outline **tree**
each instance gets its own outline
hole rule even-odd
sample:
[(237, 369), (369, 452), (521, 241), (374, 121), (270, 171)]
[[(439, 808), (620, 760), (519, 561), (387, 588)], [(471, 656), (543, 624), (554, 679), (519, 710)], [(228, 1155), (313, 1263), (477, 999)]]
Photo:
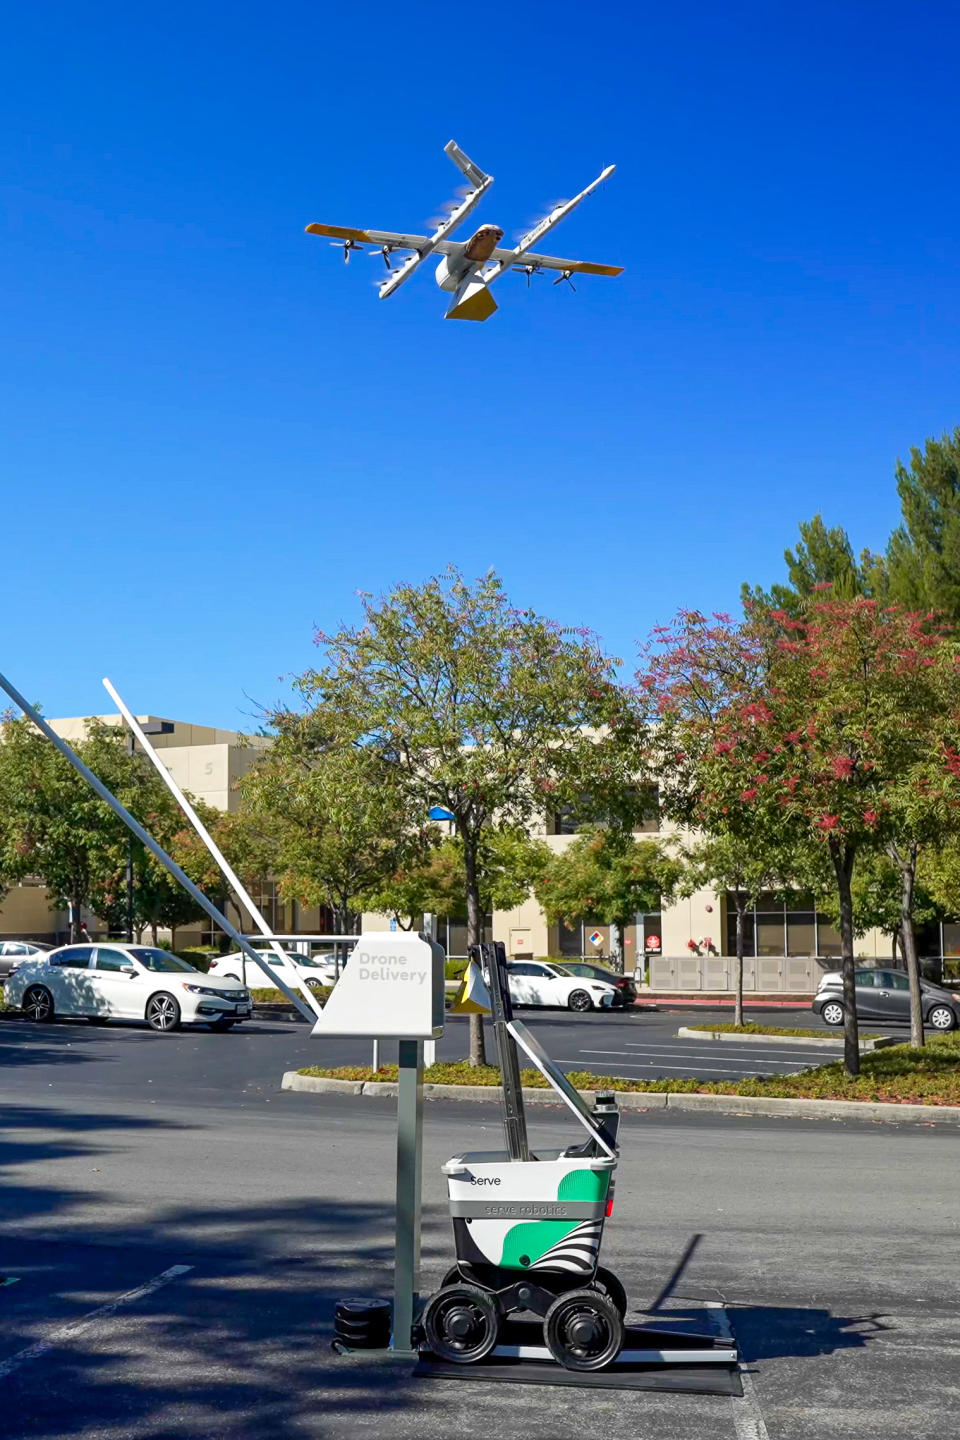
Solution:
[(338, 744), (321, 707), (308, 713), (278, 712), (272, 717), (276, 740), (239, 783), (241, 806), (230, 827), (232, 855), (241, 855), (247, 872), (273, 873), (282, 896), (330, 908), (338, 934), (354, 933), (363, 899), (402, 867), (417, 862), (430, 843), (425, 812), (418, 823), (413, 822), (387, 766), (371, 747)]
[(827, 528), (821, 514), (817, 513), (812, 520), (799, 523), (800, 539), (794, 549), (787, 548), (784, 552), (789, 584), (774, 583), (767, 592), (760, 587), (742, 586), (742, 599), (746, 605), (772, 610), (782, 610), (794, 617), (802, 615), (809, 604), (821, 596), (827, 586), (836, 598), (851, 599), (862, 596), (882, 598), (886, 594), (887, 581), (885, 559), (865, 549), (857, 560), (846, 530), (841, 526)]
[(690, 894), (706, 886), (723, 891), (732, 898), (736, 917), (735, 936), (735, 1024), (741, 1027), (744, 1023), (743, 986), (746, 917), (749, 910), (755, 908), (761, 893), (781, 888), (788, 882), (791, 863), (796, 858), (785, 850), (779, 836), (770, 837), (761, 827), (753, 826), (745, 832), (739, 827), (727, 828), (716, 834), (706, 836), (688, 850), (681, 893)]
[[(38, 876), (47, 886), (55, 903), (70, 910), (72, 940), (77, 938), (82, 908), (91, 908), (110, 930), (122, 932), (127, 924), (126, 867), (130, 833), (110, 808), (98, 799), (85, 780), (27, 719), (6, 719), (0, 741), (0, 812), (4, 817), (0, 841), (0, 873)], [(142, 753), (131, 754), (123, 731), (93, 718), (87, 721), (85, 738), (73, 746), (80, 757), (173, 857), (182, 863), (181, 850), (190, 844), (180, 809)], [(157, 925), (175, 926), (197, 918), (198, 906), (136, 839), (132, 843), (134, 886), (134, 921), (138, 934), (149, 923), (156, 937)]]
[[(97, 798), (87, 783), (26, 718), (5, 718), (0, 744), (0, 809), (5, 817), (3, 840), (6, 866), (17, 878), (36, 874), (50, 890), (54, 903), (70, 910), (72, 940), (77, 938), (82, 908), (89, 905), (97, 892), (122, 865), (127, 832), (121, 821)], [(120, 732), (97, 721), (88, 721), (86, 738), (75, 746), (77, 753), (114, 793), (131, 789), (132, 765)]]
[[(401, 585), (379, 600), (363, 597), (363, 624), (316, 637), (326, 651), (323, 665), (300, 676), (296, 686), (314, 714), (322, 714), (341, 744), (374, 759), (389, 775), (412, 825), (438, 804), (452, 814), (462, 853), (468, 946), (481, 939), (483, 836), (492, 829), (524, 828), (548, 806), (586, 791), (615, 795), (621, 786), (632, 733), (627, 725), (611, 725), (625, 709), (611, 661), (586, 631), (568, 631), (528, 610), (513, 609), (497, 576), (492, 572), (472, 585), (452, 568), (421, 586)], [(484, 1062), (483, 1031), (477, 1016), (470, 1019), (471, 1061)]]
[(623, 969), (623, 932), (639, 911), (658, 910), (663, 899), (672, 895), (683, 869), (680, 860), (668, 854), (660, 840), (638, 840), (621, 826), (596, 826), (578, 835), (566, 849), (554, 855), (536, 883), (535, 892), (550, 922), (571, 925), (585, 916), (612, 927), (615, 933), (614, 953)]
[[(930, 694), (951, 670), (944, 639), (928, 618), (864, 599), (830, 600), (813, 603), (804, 619), (756, 610), (738, 627), (726, 617), (683, 616), (643, 678), (645, 692), (657, 702), (660, 739), (675, 798), (695, 816), (720, 817), (733, 829), (757, 824), (801, 855), (815, 842), (824, 848), (836, 885), (844, 981), (845, 1067), (851, 1075), (860, 1071), (854, 983), (853, 874), (858, 855), (883, 848), (901, 868), (904, 887), (902, 924), (909, 933), (912, 901), (907, 879), (915, 874), (916, 844), (930, 837), (917, 831), (933, 812), (945, 817), (952, 800), (954, 758), (944, 746), (943, 726), (953, 724), (949, 702), (939, 708), (940, 739), (923, 725)], [(907, 963), (917, 990), (915, 948)]]
[(938, 610), (954, 624), (960, 621), (960, 427), (936, 440), (928, 439), (922, 452), (912, 447), (909, 470), (899, 461), (896, 470), (897, 487), (904, 521), (891, 537), (887, 554), (892, 598), (909, 608)]
[[(404, 929), (416, 928), (425, 913), (452, 916), (465, 915), (464, 866), (463, 845), (457, 836), (449, 836), (440, 841), (418, 860), (392, 875), (385, 884), (364, 897), (368, 908), (393, 916)], [(489, 829), (481, 835), (478, 856), (481, 914), (512, 909), (524, 902), (551, 856), (550, 848), (521, 831)]]

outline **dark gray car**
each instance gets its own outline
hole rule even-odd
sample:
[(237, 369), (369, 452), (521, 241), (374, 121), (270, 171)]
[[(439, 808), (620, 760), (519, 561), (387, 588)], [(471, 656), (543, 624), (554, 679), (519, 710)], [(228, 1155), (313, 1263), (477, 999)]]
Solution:
[(2, 940), (0, 944), (0, 980), (4, 979), (17, 964), (35, 955), (49, 951), (53, 948), (49, 943), (31, 940)]
[[(892, 1022), (908, 1022), (910, 1018), (909, 980), (905, 972), (889, 969), (862, 968), (855, 971), (855, 991), (858, 1018)], [(938, 1031), (949, 1031), (960, 1025), (960, 989), (953, 991), (926, 980), (921, 980), (922, 1013), (925, 1024)], [(823, 975), (811, 1008), (830, 1026), (842, 1026), (844, 1019), (844, 1007), (842, 1001), (842, 976), (838, 971)]]

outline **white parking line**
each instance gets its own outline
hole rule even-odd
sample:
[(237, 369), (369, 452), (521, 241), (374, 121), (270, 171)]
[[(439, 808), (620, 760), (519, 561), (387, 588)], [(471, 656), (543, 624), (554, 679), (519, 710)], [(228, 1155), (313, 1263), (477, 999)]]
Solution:
[[(710, 1050), (706, 1051), (693, 1050), (692, 1043), (677, 1045), (660, 1045), (655, 1043), (641, 1044), (631, 1040), (625, 1040), (627, 1050), (672, 1051), (676, 1054), (714, 1054), (715, 1041), (711, 1041)], [(767, 1045), (730, 1045), (734, 1054), (751, 1054), (751, 1056), (784, 1056), (784, 1046), (771, 1043)], [(833, 1053), (829, 1050), (809, 1050), (803, 1045), (790, 1045), (790, 1056), (825, 1056), (829, 1059)], [(838, 1048), (836, 1058), (842, 1057), (842, 1048)], [(616, 1054), (623, 1053), (617, 1049)]]
[[(654, 1077), (664, 1071), (677, 1071), (686, 1076), (691, 1076), (691, 1068), (689, 1064), (684, 1066), (674, 1065), (663, 1065), (656, 1062), (650, 1062), (648, 1073), (652, 1070)], [(590, 1068), (612, 1068), (619, 1074), (638, 1068), (636, 1061), (630, 1066), (618, 1065), (614, 1062), (604, 1061), (593, 1061)], [(700, 1078), (711, 1073), (725, 1079), (739, 1078), (726, 1071), (705, 1065), (696, 1067), (698, 1076), (690, 1078)], [(768, 1069), (761, 1070), (738, 1067), (739, 1075), (750, 1075), (765, 1076), (771, 1074)], [(563, 1066), (578, 1068), (578, 1060), (563, 1059), (558, 1062)]]
[(0, 1379), (4, 1378), (22, 1366), (93, 1327), (96, 1321), (107, 1318), (116, 1312), (121, 1306), (132, 1303), (151, 1294), (192, 1269), (191, 1265), (174, 1265), (147, 1282), (83, 1316), (78, 1320), (50, 1333), (46, 1338), (18, 1352), (0, 1364)]
[[(754, 1068), (747, 1063), (747, 1056), (742, 1062), (733, 1057), (715, 1061), (712, 1054), (702, 1056), (692, 1055), (688, 1057), (681, 1053), (671, 1057), (678, 1059), (682, 1058), (687, 1060), (687, 1067), (693, 1065), (699, 1068), (712, 1068), (719, 1069), (734, 1068), (738, 1070)], [(661, 1056), (656, 1055), (645, 1061), (643, 1056), (626, 1052), (603, 1050), (585, 1050), (580, 1052), (583, 1056), (602, 1055), (624, 1056), (631, 1064), (661, 1064)], [(798, 1068), (798, 1062), (792, 1057), (788, 1060), (760, 1062), (765, 1066), (755, 1073), (768, 1074), (770, 1067), (777, 1065)], [(748, 1059), (756, 1061), (761, 1057), (752, 1057)], [(665, 1068), (684, 1068), (669, 1066)]]
[[(730, 1397), (737, 1440), (770, 1440), (751, 1372), (741, 1360), (738, 1365), (743, 1392), (741, 1397)], [(724, 1306), (718, 1302), (706, 1301), (705, 1305), (712, 1313), (722, 1337), (736, 1343), (730, 1316)]]

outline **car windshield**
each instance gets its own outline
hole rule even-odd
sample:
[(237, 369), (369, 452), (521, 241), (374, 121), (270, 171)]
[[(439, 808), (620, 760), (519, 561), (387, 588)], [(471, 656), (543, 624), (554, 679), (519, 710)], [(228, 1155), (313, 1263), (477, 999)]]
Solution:
[(154, 972), (179, 972), (196, 973), (195, 968), (175, 955), (165, 950), (143, 947), (129, 947), (129, 954), (136, 958), (147, 969)]

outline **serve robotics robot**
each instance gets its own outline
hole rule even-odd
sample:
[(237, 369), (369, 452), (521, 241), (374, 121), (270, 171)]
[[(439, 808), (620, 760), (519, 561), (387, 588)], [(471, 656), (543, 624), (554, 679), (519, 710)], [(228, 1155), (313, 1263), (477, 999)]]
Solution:
[[(598, 1264), (604, 1221), (612, 1214), (620, 1114), (613, 1094), (598, 1095), (591, 1111), (523, 1024), (513, 1018), (502, 943), (475, 946), (470, 958), (481, 965), (487, 987), (500, 1068), (507, 1149), (503, 1152), (463, 1153), (444, 1164), (457, 1258), (441, 1289), (428, 1299), (418, 1322), (421, 1354), (459, 1365), (477, 1364), (496, 1350), (520, 1359), (550, 1358), (570, 1371), (599, 1371), (613, 1363), (623, 1348), (626, 1293), (618, 1277)], [(585, 1143), (534, 1154), (529, 1150), (517, 1048), (518, 1044), (588, 1131)], [(503, 1346), (510, 1332), (509, 1317), (528, 1311), (542, 1320), (543, 1345)]]

